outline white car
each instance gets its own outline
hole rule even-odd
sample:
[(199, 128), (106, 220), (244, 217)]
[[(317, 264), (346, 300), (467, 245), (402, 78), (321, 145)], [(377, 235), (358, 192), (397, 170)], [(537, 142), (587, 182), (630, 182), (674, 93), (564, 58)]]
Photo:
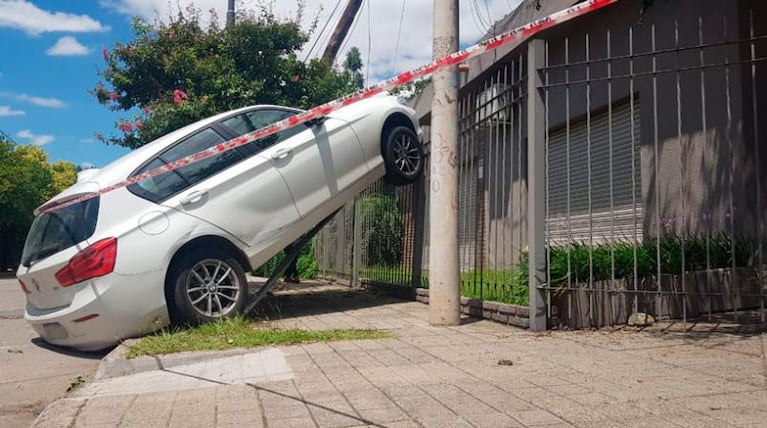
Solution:
[[(121, 339), (150, 332), (173, 323), (194, 324), (242, 312), (247, 296), (245, 272), (265, 262), (383, 175), (396, 185), (411, 183), (422, 173), (424, 153), (414, 112), (391, 96), (379, 96), (347, 106), (325, 117), (204, 160), (64, 208), (38, 214), (29, 232), (17, 274), (27, 298), (25, 318), (47, 343), (94, 351), (113, 345)], [(99, 170), (87, 170), (80, 174), (77, 183), (46, 203), (60, 202), (90, 193), (298, 113), (296, 109), (262, 105), (232, 111), (194, 123), (149, 143)]]

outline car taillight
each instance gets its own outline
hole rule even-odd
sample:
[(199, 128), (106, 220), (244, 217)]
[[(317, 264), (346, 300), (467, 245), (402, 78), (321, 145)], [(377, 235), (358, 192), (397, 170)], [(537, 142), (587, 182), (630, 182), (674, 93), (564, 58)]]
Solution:
[(18, 279), (21, 288), (25, 294), (30, 294), (30, 292), (29, 290), (24, 283), (24, 282), (19, 279), (19, 281)]
[(108, 238), (99, 241), (81, 251), (71, 258), (66, 266), (54, 275), (63, 288), (89, 279), (106, 275), (113, 271), (116, 257), (117, 243), (117, 238)]

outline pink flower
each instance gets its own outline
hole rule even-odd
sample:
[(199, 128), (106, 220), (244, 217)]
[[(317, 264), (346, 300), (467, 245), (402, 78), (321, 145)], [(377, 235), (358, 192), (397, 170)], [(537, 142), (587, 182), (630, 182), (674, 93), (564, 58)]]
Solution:
[(188, 98), (186, 93), (183, 91), (179, 89), (175, 89), (173, 93), (173, 100), (176, 105), (182, 105), (186, 102)]
[(135, 123), (135, 128), (137, 129), (141, 129), (143, 126), (143, 121), (139, 120)]
[(294, 75), (292, 79), (292, 82), (296, 83), (299, 82), (300, 78), (298, 75)]
[(117, 93), (115, 92), (111, 92), (109, 95), (110, 100), (117, 100), (119, 97)]
[(120, 121), (118, 125), (118, 128), (125, 133), (127, 133), (133, 131), (133, 125), (125, 121)]
[(106, 48), (102, 48), (102, 56), (105, 61), (108, 61), (110, 56), (109, 53), (109, 52)]

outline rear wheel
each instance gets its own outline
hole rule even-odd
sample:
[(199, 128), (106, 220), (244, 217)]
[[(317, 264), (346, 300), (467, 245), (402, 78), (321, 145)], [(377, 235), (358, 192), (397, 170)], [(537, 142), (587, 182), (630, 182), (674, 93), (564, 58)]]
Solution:
[(391, 130), (386, 136), (383, 154), (384, 161), (386, 168), (386, 178), (391, 184), (398, 185), (406, 185), (414, 182), (421, 174), (423, 170), (424, 158), (424, 152), (423, 147), (415, 132), (409, 128), (404, 126), (399, 126)]
[(172, 309), (173, 318), (175, 323), (194, 325), (236, 315), (242, 312), (247, 295), (247, 283), (243, 269), (238, 261), (222, 250), (213, 248), (193, 251), (185, 255), (173, 266), (169, 280), (173, 292)]

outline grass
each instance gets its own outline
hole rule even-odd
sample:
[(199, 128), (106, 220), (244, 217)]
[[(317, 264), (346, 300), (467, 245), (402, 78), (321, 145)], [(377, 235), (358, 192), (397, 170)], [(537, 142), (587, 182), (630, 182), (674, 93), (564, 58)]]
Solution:
[[(527, 269), (527, 264), (521, 264), (516, 269), (506, 270), (495, 270), (491, 269), (477, 270), (472, 270), (461, 272), (461, 296), (484, 300), (527, 306), (528, 302)], [(398, 266), (388, 267), (372, 266), (361, 269), (361, 278), (409, 287), (412, 275), (409, 269)], [(422, 287), (428, 288), (428, 271), (422, 271)]]
[(146, 355), (159, 355), (190, 351), (223, 350), (237, 348), (244, 348), (268, 345), (285, 345), (303, 343), (349, 340), (379, 339), (392, 338), (393, 334), (387, 331), (348, 329), (317, 331), (294, 329), (279, 329), (257, 326), (250, 321), (242, 317), (236, 317), (185, 329), (164, 330), (158, 333), (143, 337), (130, 347), (126, 358), (134, 358)]

